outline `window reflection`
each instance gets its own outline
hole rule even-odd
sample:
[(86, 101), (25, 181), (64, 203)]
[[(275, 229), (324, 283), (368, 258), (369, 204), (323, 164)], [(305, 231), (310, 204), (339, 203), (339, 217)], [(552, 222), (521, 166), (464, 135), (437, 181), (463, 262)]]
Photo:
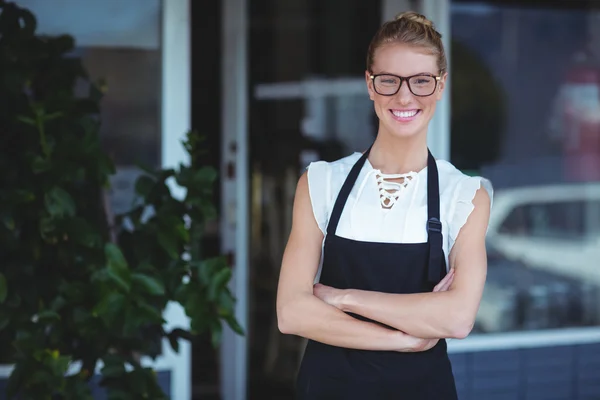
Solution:
[(600, 325), (600, 158), (600, 48), (599, 11), (554, 3), (552, 8), (533, 1), (522, 2), (518, 7), (495, 2), (482, 3), (454, 1), (452, 5), (453, 112), (452, 117), (452, 157), (456, 167), (475, 171), (493, 180), (496, 190), (488, 237), (489, 261), (488, 279), (477, 321), (476, 332), (485, 333)]

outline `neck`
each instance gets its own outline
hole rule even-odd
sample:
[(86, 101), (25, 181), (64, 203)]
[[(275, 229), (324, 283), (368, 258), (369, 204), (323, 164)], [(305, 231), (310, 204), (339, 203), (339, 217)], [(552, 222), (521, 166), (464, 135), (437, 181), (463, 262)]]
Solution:
[(428, 156), (428, 152), (426, 134), (421, 134), (408, 138), (397, 138), (389, 134), (385, 134), (380, 130), (369, 155), (369, 161), (373, 167), (386, 174), (402, 174), (410, 172), (419, 172), (427, 166)]

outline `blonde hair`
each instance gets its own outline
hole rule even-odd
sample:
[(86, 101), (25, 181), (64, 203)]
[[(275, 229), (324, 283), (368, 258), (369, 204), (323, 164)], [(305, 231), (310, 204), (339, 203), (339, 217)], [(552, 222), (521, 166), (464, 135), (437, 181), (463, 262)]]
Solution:
[(372, 39), (368, 49), (367, 60), (367, 70), (371, 72), (374, 60), (376, 50), (384, 45), (397, 43), (404, 44), (425, 49), (431, 54), (437, 56), (437, 63), (440, 75), (447, 70), (447, 62), (444, 47), (441, 39), (442, 35), (436, 30), (433, 23), (423, 15), (412, 11), (408, 11), (397, 14), (395, 19), (387, 22), (382, 25)]

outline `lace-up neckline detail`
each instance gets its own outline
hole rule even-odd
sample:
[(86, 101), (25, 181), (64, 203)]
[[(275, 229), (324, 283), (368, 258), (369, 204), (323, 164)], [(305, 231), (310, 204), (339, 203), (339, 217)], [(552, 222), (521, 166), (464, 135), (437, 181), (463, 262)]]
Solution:
[(391, 209), (396, 203), (402, 194), (418, 175), (416, 172), (411, 172), (404, 174), (385, 174), (378, 170), (373, 170), (377, 183), (380, 202), (383, 209)]

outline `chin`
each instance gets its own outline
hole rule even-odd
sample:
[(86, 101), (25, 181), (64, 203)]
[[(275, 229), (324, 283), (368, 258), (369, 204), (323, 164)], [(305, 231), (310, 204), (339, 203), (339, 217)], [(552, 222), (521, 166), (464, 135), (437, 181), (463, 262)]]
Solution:
[(396, 129), (389, 132), (393, 135), (393, 137), (400, 139), (407, 139), (418, 136), (420, 129)]
[(418, 136), (420, 132), (423, 132), (424, 128), (423, 126), (415, 121), (412, 123), (404, 124), (400, 126), (395, 121), (391, 121), (388, 125), (388, 132), (394, 137), (400, 139), (406, 139)]

